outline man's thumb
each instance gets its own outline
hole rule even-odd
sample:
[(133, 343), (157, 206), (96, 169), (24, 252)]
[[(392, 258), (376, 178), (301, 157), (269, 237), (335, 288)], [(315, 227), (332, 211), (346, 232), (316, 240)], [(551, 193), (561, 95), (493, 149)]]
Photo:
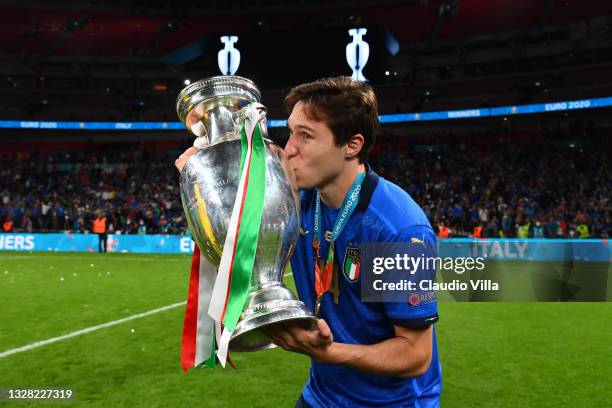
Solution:
[(319, 332), (321, 336), (322, 337), (331, 342), (333, 341), (333, 336), (330, 329), (328, 325), (324, 319), (318, 319), (317, 322), (317, 327)]

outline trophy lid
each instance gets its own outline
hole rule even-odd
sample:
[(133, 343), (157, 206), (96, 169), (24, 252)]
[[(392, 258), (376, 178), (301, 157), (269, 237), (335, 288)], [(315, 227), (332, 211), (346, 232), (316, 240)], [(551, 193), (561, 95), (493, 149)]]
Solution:
[(177, 97), (176, 106), (177, 115), (183, 124), (187, 125), (187, 118), (192, 109), (203, 102), (211, 101), (222, 98), (227, 99), (224, 104), (231, 103), (231, 99), (235, 99), (235, 102), (242, 102), (242, 104), (261, 101), (261, 94), (254, 82), (244, 77), (228, 75), (222, 75), (200, 80), (184, 88)]

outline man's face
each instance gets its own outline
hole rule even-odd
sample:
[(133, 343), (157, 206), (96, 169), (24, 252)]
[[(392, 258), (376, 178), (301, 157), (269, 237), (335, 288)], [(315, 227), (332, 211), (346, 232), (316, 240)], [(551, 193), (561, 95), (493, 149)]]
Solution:
[(316, 121), (306, 116), (303, 102), (299, 101), (294, 107), (288, 120), (290, 136), (285, 149), (289, 159), (289, 164), (295, 174), (297, 189), (321, 188), (338, 176), (344, 170), (345, 162), (346, 146), (336, 146), (332, 131), (324, 121)]

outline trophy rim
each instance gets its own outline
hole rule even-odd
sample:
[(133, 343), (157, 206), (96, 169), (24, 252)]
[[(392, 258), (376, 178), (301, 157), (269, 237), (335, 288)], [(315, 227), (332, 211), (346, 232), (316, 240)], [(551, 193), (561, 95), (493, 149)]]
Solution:
[[(246, 92), (245, 96), (247, 95), (253, 98), (255, 102), (261, 102), (261, 92), (253, 81), (245, 77), (234, 75), (220, 75), (199, 80), (183, 88), (177, 97), (176, 104), (176, 114), (184, 125), (189, 113), (185, 111), (185, 106), (192, 101), (192, 97), (198, 92), (202, 98), (192, 105), (194, 106), (208, 100), (224, 96), (237, 95), (236, 90), (241, 90)], [(211, 92), (207, 96), (206, 91), (215, 89), (215, 92)], [(223, 89), (224, 86), (229, 88)]]

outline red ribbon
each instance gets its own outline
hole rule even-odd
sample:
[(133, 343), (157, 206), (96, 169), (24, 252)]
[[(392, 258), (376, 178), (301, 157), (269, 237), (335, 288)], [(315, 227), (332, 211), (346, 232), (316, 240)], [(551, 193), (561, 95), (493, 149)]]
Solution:
[(199, 274), (200, 254), (198, 246), (196, 245), (194, 251), (192, 261), (187, 303), (185, 314), (182, 336), (181, 360), (182, 368), (186, 373), (195, 363), (198, 308)]

